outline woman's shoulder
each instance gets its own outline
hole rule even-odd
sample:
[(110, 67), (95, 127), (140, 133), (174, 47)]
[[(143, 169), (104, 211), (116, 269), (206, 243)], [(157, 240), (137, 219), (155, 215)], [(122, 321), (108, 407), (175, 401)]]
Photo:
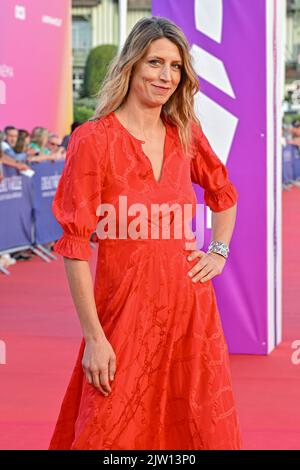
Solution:
[(84, 154), (85, 161), (96, 161), (94, 160), (105, 162), (108, 152), (108, 140), (106, 130), (101, 118), (96, 120), (88, 120), (82, 123), (73, 130), (70, 137), (67, 149), (67, 154), (72, 154), (72, 161), (80, 160)]
[(85, 139), (88, 143), (88, 141), (93, 142), (96, 138), (96, 140), (106, 138), (106, 134), (107, 122), (106, 116), (99, 118), (91, 118), (79, 125), (75, 129), (72, 133), (72, 137), (78, 140)]

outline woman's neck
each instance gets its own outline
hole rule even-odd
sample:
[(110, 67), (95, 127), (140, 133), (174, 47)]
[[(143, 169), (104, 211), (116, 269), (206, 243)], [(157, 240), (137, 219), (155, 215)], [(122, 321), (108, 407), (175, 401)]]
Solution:
[(163, 124), (160, 116), (162, 107), (160, 106), (151, 108), (144, 106), (139, 103), (134, 102), (128, 99), (122, 106), (117, 109), (115, 113), (118, 118), (123, 125), (131, 132), (138, 137), (144, 138), (148, 135), (150, 135), (154, 133), (163, 126)]

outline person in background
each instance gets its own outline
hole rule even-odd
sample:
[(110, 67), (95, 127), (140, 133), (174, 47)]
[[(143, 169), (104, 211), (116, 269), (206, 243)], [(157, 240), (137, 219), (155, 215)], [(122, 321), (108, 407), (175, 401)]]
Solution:
[[(11, 257), (9, 253), (3, 253), (5, 254), (0, 254), (0, 266), (4, 267), (5, 268), (11, 265), (16, 263), (16, 260), (12, 257)], [(0, 131), (0, 185), (4, 178), (3, 169), (3, 156), (2, 145), (4, 137), (4, 133)]]
[(13, 150), (15, 154), (14, 158), (18, 161), (25, 161), (31, 156), (35, 155), (35, 151), (36, 152), (34, 148), (29, 147), (30, 139), (30, 135), (28, 131), (23, 129), (19, 129), (18, 134), (18, 136), (16, 144)]
[(22, 161), (18, 161), (16, 158), (16, 154), (14, 148), (17, 142), (18, 138), (18, 129), (13, 126), (7, 126), (4, 130), (4, 137), (1, 143), (1, 148), (3, 153), (2, 160), (2, 164), (12, 167), (20, 171), (30, 169), (30, 167)]
[(31, 137), (31, 141), (29, 145), (30, 147), (35, 149), (37, 154), (38, 152), (40, 157), (44, 155), (48, 156), (50, 154), (50, 150), (47, 148), (48, 138), (48, 131), (46, 128), (40, 127), (35, 127), (32, 131)]
[(61, 159), (65, 158), (65, 154), (66, 150), (65, 149), (62, 145), (62, 141), (60, 137), (56, 134), (54, 133), (49, 134), (49, 135), (47, 147), (50, 151), (52, 155), (56, 157), (56, 159)]
[(35, 127), (32, 132), (31, 137), (31, 141), (29, 145), (30, 147), (35, 149), (35, 155), (28, 158), (28, 162), (32, 162), (53, 161), (58, 159), (58, 157), (61, 158), (61, 152), (57, 153), (58, 152), (51, 153), (48, 147), (49, 134), (47, 129), (42, 127)]
[(16, 127), (12, 126), (6, 126), (4, 130), (4, 138), (2, 142), (2, 149), (4, 153), (8, 150), (13, 148), (16, 144), (18, 137), (18, 130)]
[(77, 127), (82, 124), (80, 121), (74, 121), (71, 126), (71, 133), (63, 137), (62, 145), (66, 150), (70, 139), (70, 137), (72, 133), (76, 128)]
[(292, 121), (290, 129), (290, 133), (291, 139), (287, 142), (300, 148), (300, 121), (299, 119), (295, 119), (297, 120)]

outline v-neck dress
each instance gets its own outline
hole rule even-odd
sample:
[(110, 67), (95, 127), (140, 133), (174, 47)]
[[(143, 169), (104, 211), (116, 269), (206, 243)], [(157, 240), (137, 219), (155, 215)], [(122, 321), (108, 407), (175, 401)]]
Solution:
[[(116, 371), (110, 395), (105, 396), (86, 380), (82, 366), (82, 360), (85, 343), (83, 337), (50, 444), (49, 449), (148, 450), (183, 449), (187, 450), (242, 449), (242, 444), (239, 421), (232, 385), (228, 351), (212, 282), (192, 282), (187, 273), (196, 262), (189, 262), (186, 257), (197, 244), (184, 233), (181, 238), (176, 235), (166, 238), (160, 230), (155, 238), (149, 234), (158, 219), (161, 223), (164, 216), (152, 217), (151, 208), (163, 204), (181, 209), (186, 204), (192, 206), (194, 216), (197, 200), (192, 183), (199, 184), (204, 190), (205, 203), (215, 212), (226, 210), (237, 203), (238, 193), (228, 174), (228, 170), (214, 152), (201, 127), (192, 123), (193, 138), (189, 153), (183, 151), (176, 126), (164, 117), (166, 129), (163, 164), (160, 179), (155, 179), (151, 162), (142, 149), (142, 141), (131, 135), (112, 111), (104, 117), (86, 122), (75, 129), (69, 142), (65, 164), (52, 205), (54, 215), (63, 229), (63, 234), (53, 247), (55, 252), (71, 259), (89, 260), (91, 255), (90, 236), (99, 226), (108, 214), (99, 212), (99, 208), (114, 208), (116, 222), (108, 237), (99, 236), (97, 264), (94, 285), (94, 297), (100, 323), (116, 355)], [(141, 226), (148, 227), (148, 236), (127, 236), (137, 215), (134, 211), (138, 206), (144, 208)], [(171, 226), (178, 218), (170, 216)]]

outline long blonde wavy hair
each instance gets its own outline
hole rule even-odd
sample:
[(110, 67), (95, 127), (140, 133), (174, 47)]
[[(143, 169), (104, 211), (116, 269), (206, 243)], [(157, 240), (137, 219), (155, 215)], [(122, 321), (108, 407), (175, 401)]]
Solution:
[(185, 151), (188, 149), (191, 138), (191, 128), (189, 124), (191, 120), (198, 124), (199, 123), (194, 110), (194, 95), (199, 89), (199, 84), (197, 75), (193, 68), (188, 42), (182, 30), (174, 22), (162, 17), (146, 17), (139, 20), (132, 29), (120, 53), (114, 58), (109, 67), (106, 76), (100, 89), (97, 95), (98, 102), (93, 118), (100, 118), (115, 110), (125, 101), (130, 89), (130, 78), (136, 63), (145, 55), (150, 44), (154, 41), (161, 38), (166, 38), (174, 43), (179, 49), (183, 63), (181, 73), (181, 79), (179, 84), (175, 91), (166, 103), (163, 105), (162, 110), (168, 119), (177, 127), (181, 143)]
[(31, 134), (31, 142), (32, 142), (36, 144), (40, 147), (42, 147), (43, 143), (44, 139), (45, 141), (47, 136), (48, 139), (48, 131), (46, 128), (40, 127), (34, 127)]

